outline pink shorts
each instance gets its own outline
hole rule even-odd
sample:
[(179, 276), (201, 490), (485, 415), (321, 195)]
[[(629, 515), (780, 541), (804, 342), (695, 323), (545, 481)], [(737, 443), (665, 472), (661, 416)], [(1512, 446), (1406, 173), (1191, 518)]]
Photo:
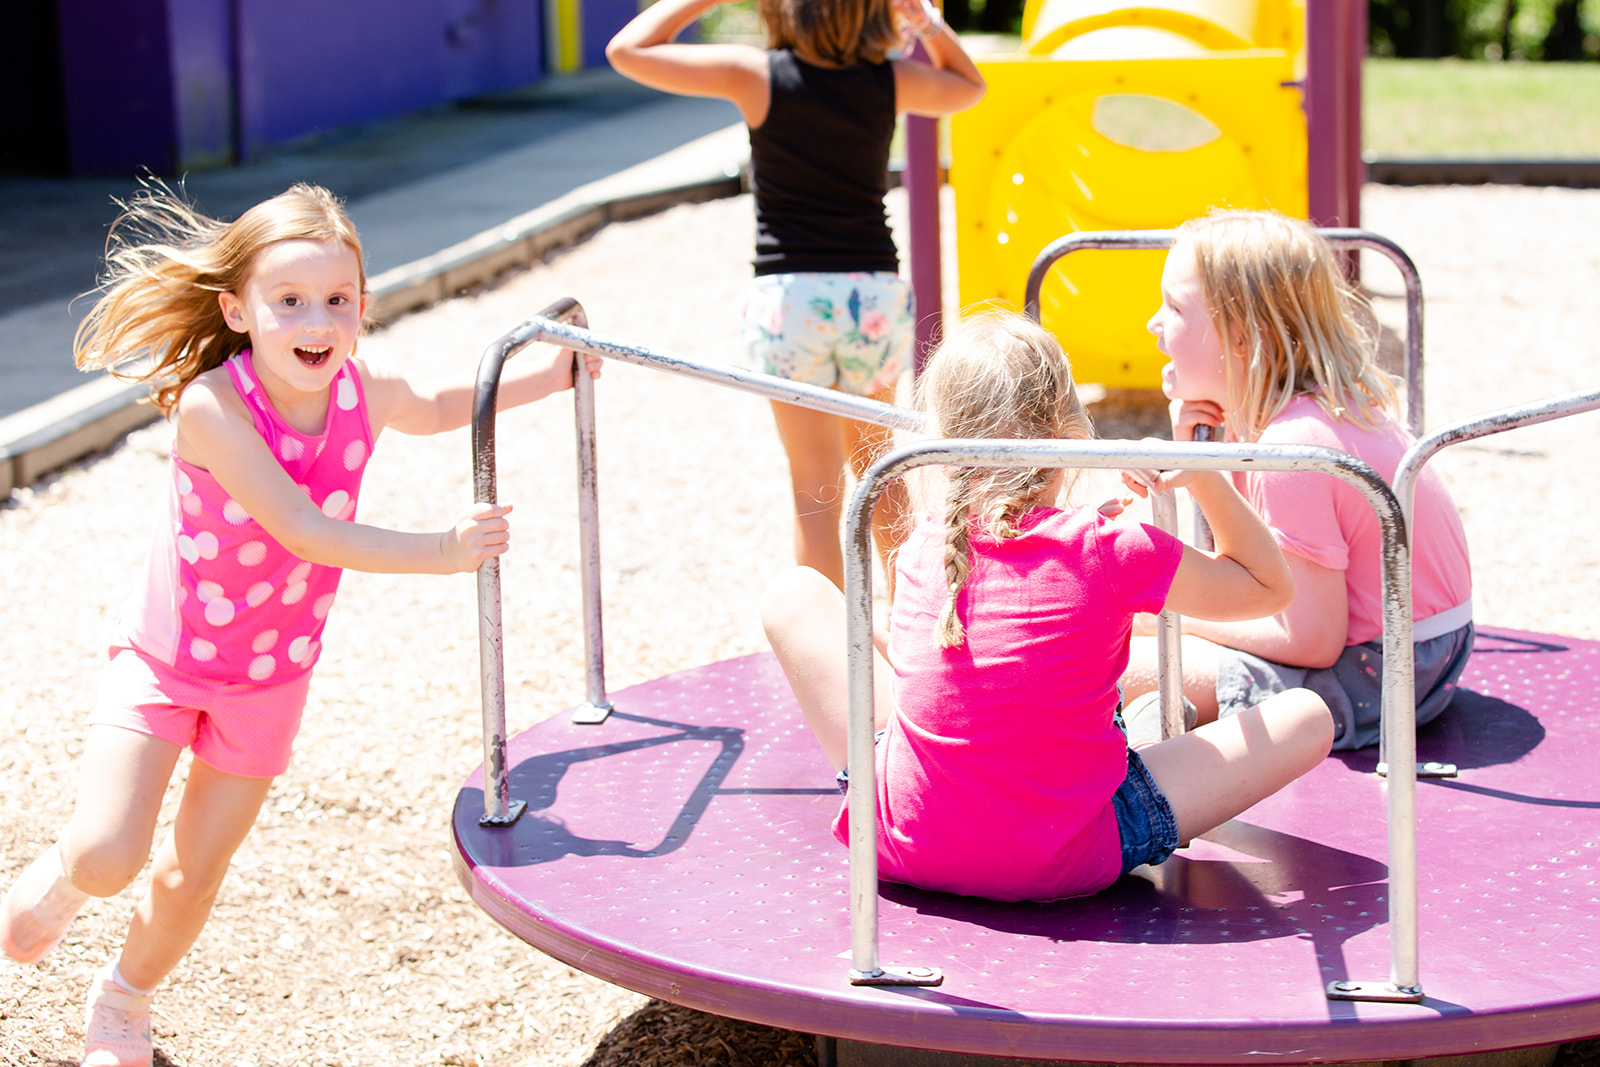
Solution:
[(183, 673), (131, 647), (112, 645), (107, 654), (111, 657), (102, 678), (97, 702), (86, 724), (116, 726), (192, 749), (195, 756), (219, 771), (241, 777), (272, 778), (287, 770), (309, 688), (310, 674), (276, 685), (234, 683), (201, 678)]

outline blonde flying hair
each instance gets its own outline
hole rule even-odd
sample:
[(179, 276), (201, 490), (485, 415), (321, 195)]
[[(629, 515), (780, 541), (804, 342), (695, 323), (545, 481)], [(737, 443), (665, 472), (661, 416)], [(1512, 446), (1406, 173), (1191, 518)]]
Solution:
[[(948, 438), (1025, 439), (1093, 439), (1094, 427), (1077, 393), (1067, 357), (1053, 335), (1031, 320), (1015, 314), (991, 312), (962, 320), (945, 339), (917, 380), (917, 404), (929, 415), (931, 433)], [(988, 538), (1008, 539), (1020, 536), (1019, 519), (1041, 503), (1040, 496), (1053, 483), (1059, 468), (1005, 468), (949, 467), (944, 513), (947, 596), (932, 637), (937, 647), (950, 648), (964, 643), (964, 630), (957, 613), (958, 598), (969, 576), (971, 523), (978, 522)]]
[(1328, 243), (1309, 223), (1269, 211), (1219, 211), (1185, 222), (1178, 230), (1178, 242), (1194, 252), (1198, 277), (1217, 335), (1226, 350), (1237, 350), (1243, 359), (1225, 361), (1229, 395), (1229, 424), (1234, 437), (1255, 441), (1295, 395), (1311, 395), (1332, 417), (1371, 427), (1399, 408), (1394, 383), (1376, 364), (1377, 340), (1369, 303), (1346, 280)]
[(768, 49), (792, 49), (807, 59), (817, 59), (840, 66), (883, 62), (900, 41), (889, 0), (759, 0), (759, 14), (766, 31)]
[[(184, 388), (199, 375), (218, 366), (249, 345), (248, 335), (233, 331), (224, 320), (217, 294), (238, 293), (247, 281), (256, 255), (269, 244), (296, 239), (344, 242), (356, 255), (361, 293), (367, 290), (360, 240), (341, 202), (325, 189), (302, 183), (253, 207), (230, 223), (208, 218), (161, 182), (152, 181), (127, 203), (118, 202), (123, 211), (111, 226), (99, 299), (78, 330), (74, 342), (74, 358), (81, 369), (108, 369), (125, 380), (150, 382), (153, 403), (164, 415), (172, 413)], [(135, 371), (118, 370), (122, 364), (148, 356), (150, 363)]]

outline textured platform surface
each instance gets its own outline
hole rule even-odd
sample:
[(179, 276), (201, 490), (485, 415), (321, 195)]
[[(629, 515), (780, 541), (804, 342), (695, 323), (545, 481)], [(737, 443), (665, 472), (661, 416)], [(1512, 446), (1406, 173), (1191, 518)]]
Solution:
[(765, 654), (712, 664), (612, 694), (617, 710), (604, 726), (574, 726), (560, 715), (511, 740), (512, 793), (530, 809), (511, 829), (480, 829), (482, 774), (469, 776), (453, 815), (458, 875), (487, 914), (532, 945), (594, 976), (655, 997), (727, 1016), (862, 1041), (1014, 1057), (1178, 1064), (1388, 1060), (1552, 1043), (1600, 1033), (1600, 647), (1600, 643), (1500, 630), (1481, 631), (1461, 692), (1444, 718), (1419, 732), (1419, 759), (1456, 762), (1460, 778), (1419, 782), (1422, 1004), (1330, 1003), (1322, 990), (1331, 979), (1388, 980), (1384, 781), (1372, 774), (1376, 751), (1335, 759), (1156, 868), (1143, 868), (1092, 899), (1006, 906), (882, 884), (880, 954), (885, 965), (942, 967), (946, 980), (936, 989), (851, 987), (847, 853), (828, 830), (840, 799), (775, 661)]

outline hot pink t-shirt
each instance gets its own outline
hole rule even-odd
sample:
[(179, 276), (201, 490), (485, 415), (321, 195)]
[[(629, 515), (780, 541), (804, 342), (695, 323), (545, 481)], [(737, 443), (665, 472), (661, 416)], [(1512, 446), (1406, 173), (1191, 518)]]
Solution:
[[(1002, 542), (974, 536), (970, 577), (956, 603), (967, 641), (952, 649), (939, 649), (930, 636), (946, 597), (942, 522), (921, 522), (899, 554), (888, 655), (895, 672), (895, 710), (876, 753), (880, 874), (885, 878), (933, 889), (1003, 900), (1045, 900), (1089, 894), (1113, 882), (1120, 873), (1120, 838), (1110, 800), (1126, 775), (1126, 741), (1113, 722), (1119, 679), (1126, 665), (1132, 614), (1161, 610), (1181, 556), (1182, 544), (1153, 527), (1109, 519), (1091, 508), (1037, 510), (1024, 519), (1025, 534)], [(847, 841), (847, 809), (835, 823), (835, 836)]]
[[(167, 512), (155, 528), (143, 585), (135, 590), (124, 611), (123, 630), (127, 643), (180, 671), (207, 679), (277, 685), (309, 672), (321, 652), (320, 638), (342, 571), (295, 558), (232, 499), (211, 474), (173, 455)], [(354, 517), (361, 478), (373, 445), (362, 384), (355, 365), (347, 360), (334, 379), (322, 434), (302, 434), (282, 420), (259, 384), (247, 349), (223, 365), (252, 413), (256, 428), (287, 473), (328, 517), (349, 521)]]
[[(1268, 524), (1281, 548), (1328, 569), (1345, 571), (1349, 608), (1348, 646), (1374, 640), (1382, 635), (1382, 532), (1375, 512), (1356, 487), (1326, 474), (1305, 472), (1236, 472), (1233, 477), (1240, 491)], [(1439, 474), (1427, 466), (1417, 483), (1413, 513), (1413, 618), (1418, 622), (1469, 601), (1471, 578), (1466, 539), (1459, 514)], [(1325, 446), (1361, 458), (1392, 484), (1398, 464), (1415, 439), (1397, 423), (1387, 418), (1374, 430), (1331, 417), (1311, 396), (1296, 396), (1262, 434), (1260, 443)]]

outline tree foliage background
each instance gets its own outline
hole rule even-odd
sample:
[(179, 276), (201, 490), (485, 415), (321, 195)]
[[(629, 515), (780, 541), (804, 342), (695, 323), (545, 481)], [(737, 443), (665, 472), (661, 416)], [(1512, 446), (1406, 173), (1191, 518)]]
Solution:
[[(1375, 56), (1405, 58), (1458, 58), (1483, 60), (1600, 61), (1600, 0), (1368, 0), (1370, 53)], [(944, 17), (960, 32), (1019, 34), (1024, 0), (943, 0)], [(754, 0), (743, 0), (714, 10), (705, 17), (712, 36), (760, 34)]]
[(1573, 61), (1600, 59), (1600, 0), (1369, 0), (1370, 47), (1372, 55), (1397, 57)]

